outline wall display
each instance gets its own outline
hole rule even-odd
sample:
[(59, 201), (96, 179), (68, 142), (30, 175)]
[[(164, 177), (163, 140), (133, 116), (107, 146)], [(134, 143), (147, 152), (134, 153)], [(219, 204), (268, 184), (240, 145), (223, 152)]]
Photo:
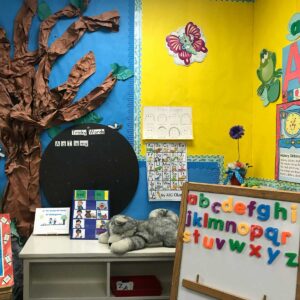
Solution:
[(54, 138), (48, 146), (43, 155), (41, 165), (41, 186), (48, 202), (55, 207), (71, 206), (74, 189), (83, 189), (96, 190), (98, 189), (110, 191), (110, 216), (121, 213), (127, 207), (135, 193), (137, 187), (139, 175), (139, 168), (136, 156), (129, 142), (116, 130), (111, 129), (107, 126), (96, 124), (83, 124), (68, 128)]
[(183, 189), (180, 220), (170, 299), (206, 300), (210, 296), (217, 299), (244, 299), (259, 300), (263, 299), (282, 300), (291, 300), (298, 299), (300, 295), (300, 289), (297, 285), (298, 267), (300, 225), (298, 221), (300, 216), (299, 205), (300, 201), (298, 193), (254, 189), (228, 186), (187, 183)]
[(143, 120), (143, 139), (163, 139), (174, 140), (193, 139), (192, 108), (190, 107), (176, 107), (166, 106), (168, 107), (160, 106), (148, 106), (144, 107)]
[(257, 95), (263, 100), (263, 105), (266, 106), (270, 103), (278, 100), (280, 93), (280, 82), (279, 78), (281, 77), (282, 73), (282, 69), (276, 69), (276, 53), (263, 49), (260, 54), (260, 65), (257, 71), (257, 75), (262, 84), (258, 87), (257, 91)]
[(188, 66), (194, 62), (202, 62), (205, 58), (207, 54), (208, 50), (206, 46), (206, 40), (202, 32), (199, 27), (192, 22), (188, 22), (185, 27), (180, 28), (166, 37), (166, 44), (169, 54), (174, 57), (175, 64), (181, 65)]
[[(41, 150), (40, 135), (43, 130), (62, 123), (76, 120), (97, 108), (104, 102), (116, 84), (118, 77), (114, 71), (105, 73), (102, 83), (98, 81), (85, 95), (81, 95), (75, 100), (80, 87), (96, 70), (96, 57), (91, 49), (85, 49), (84, 54), (72, 59), (72, 68), (64, 79), (55, 86), (50, 86), (49, 77), (55, 63), (64, 55), (70, 52), (71, 48), (82, 41), (86, 32), (104, 31), (106, 38), (104, 44), (109, 43), (108, 32), (118, 32), (120, 15), (117, 10), (98, 12), (92, 16), (82, 16), (83, 10), (87, 8), (88, 1), (74, 1), (72, 6), (68, 3), (46, 18), (51, 11), (46, 8), (51, 1), (41, 2), (39, 7), (37, 0), (22, 1), (16, 16), (13, 35), (6, 34), (4, 29), (0, 27), (0, 92), (2, 96), (1, 117), (2, 129), (0, 133), (0, 139), (6, 150), (7, 157), (5, 170), (7, 175), (8, 183), (3, 199), (4, 211), (10, 213), (11, 217), (17, 220), (18, 231), (24, 236), (30, 235), (34, 219), (34, 208), (40, 207), (39, 184), (39, 170), (41, 158)], [(39, 29), (38, 40), (34, 48), (29, 47), (31, 25), (38, 10), (42, 19), (47, 18), (38, 24)], [(60, 35), (51, 35), (53, 29), (61, 19), (73, 19), (69, 27), (64, 29)], [(15, 46), (11, 57), (10, 48), (12, 44)], [(16, 202), (16, 192), (18, 196), (18, 206)], [(13, 36), (13, 43), (9, 39)], [(116, 58), (111, 62), (115, 62)]]
[(297, 41), (283, 48), (282, 59), (282, 67), (283, 71), (282, 78), (282, 98), (283, 102), (289, 102), (300, 99), (300, 45), (300, 41)]
[(0, 289), (6, 287), (10, 287), (14, 285), (13, 264), (12, 250), (11, 243), (11, 237), (10, 222), (11, 222), (9, 214), (0, 214), (0, 257), (1, 255), (0, 264)]
[(71, 235), (70, 235), (72, 239), (87, 239), (89, 240), (98, 239), (100, 234), (106, 232), (106, 224), (109, 219), (109, 190), (74, 190), (74, 196), (72, 206)]
[(36, 210), (35, 217), (33, 234), (37, 235), (58, 234), (69, 234), (70, 212), (70, 207), (66, 208), (37, 208)]
[(289, 41), (293, 41), (297, 40), (300, 36), (300, 13), (295, 13), (291, 18), (289, 22), (288, 27), (289, 34), (286, 36)]
[(289, 181), (293, 182), (300, 183), (300, 101), (294, 101), (290, 103), (285, 103), (277, 105), (277, 109), (276, 140), (276, 179), (280, 180)]
[(149, 201), (180, 201), (181, 197), (181, 190), (182, 186), (187, 180), (187, 149), (185, 143), (147, 143), (147, 153), (146, 157), (147, 165), (148, 193)]

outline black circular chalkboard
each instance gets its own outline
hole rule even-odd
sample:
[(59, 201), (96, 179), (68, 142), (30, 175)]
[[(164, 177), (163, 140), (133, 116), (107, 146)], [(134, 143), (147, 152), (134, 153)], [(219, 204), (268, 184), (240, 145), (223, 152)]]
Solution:
[(138, 181), (139, 170), (137, 158), (133, 149), (129, 143), (120, 133), (106, 126), (97, 124), (83, 124), (66, 129), (54, 138), (45, 150), (42, 157), (40, 172), (40, 179), (41, 187), (49, 204), (54, 207), (70, 207), (73, 199), (73, 192), (75, 189), (96, 190), (109, 190), (109, 196), (110, 216), (118, 214), (129, 204), (135, 193), (137, 187)]

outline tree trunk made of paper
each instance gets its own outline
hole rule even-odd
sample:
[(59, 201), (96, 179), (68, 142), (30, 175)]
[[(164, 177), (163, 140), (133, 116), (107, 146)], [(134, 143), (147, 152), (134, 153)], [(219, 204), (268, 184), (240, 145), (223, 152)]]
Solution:
[[(45, 19), (40, 25), (38, 50), (33, 52), (28, 51), (29, 33), (32, 19), (37, 9), (37, 0), (25, 0), (15, 20), (13, 41), (14, 45), (14, 57), (10, 59), (10, 43), (4, 30), (0, 27), (0, 138), (6, 152), (7, 159), (5, 169), (8, 181), (3, 200), (3, 211), (10, 214), (11, 218), (16, 218), (18, 230), (21, 235), (26, 237), (31, 233), (35, 209), (40, 206), (39, 185), (39, 170), (41, 158), (41, 152), (40, 135), (43, 130), (62, 123), (75, 120), (85, 115), (103, 103), (115, 84), (117, 80), (113, 73), (108, 74), (103, 83), (77, 102), (72, 103), (81, 84), (91, 75), (95, 72), (95, 58), (91, 51), (79, 60), (74, 66), (67, 81), (54, 89), (49, 89), (48, 80), (52, 67), (56, 60), (76, 44), (86, 31), (92, 32), (101, 29), (113, 31), (118, 31), (119, 25), (119, 16), (117, 11), (107, 12), (94, 17), (80, 16), (81, 11), (73, 5), (68, 6)], [(51, 30), (60, 18), (71, 18), (79, 16), (78, 18), (66, 31), (48, 47), (48, 40)]]

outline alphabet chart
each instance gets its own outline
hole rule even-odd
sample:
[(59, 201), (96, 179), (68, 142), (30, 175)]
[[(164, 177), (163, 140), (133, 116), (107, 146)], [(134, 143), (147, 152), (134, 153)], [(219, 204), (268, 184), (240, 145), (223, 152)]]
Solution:
[(300, 278), (297, 277), (298, 267), (300, 224), (300, 193), (276, 191), (229, 186), (192, 183), (186, 183), (183, 189), (180, 222), (172, 283), (171, 300), (203, 300), (212, 299), (207, 296), (223, 299), (220, 295), (230, 295), (231, 299), (242, 299), (261, 300), (265, 297), (270, 300), (289, 300), (300, 299), (300, 290), (296, 288)]
[(149, 201), (165, 201), (167, 200), (180, 201), (181, 197), (181, 190), (182, 186), (187, 180), (187, 162), (186, 143), (147, 143), (147, 154), (146, 158), (147, 164), (148, 193), (149, 197)]

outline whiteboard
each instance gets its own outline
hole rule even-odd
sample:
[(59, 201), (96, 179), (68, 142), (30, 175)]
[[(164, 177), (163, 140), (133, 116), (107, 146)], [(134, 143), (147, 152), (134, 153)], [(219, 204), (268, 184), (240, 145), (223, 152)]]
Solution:
[[(294, 300), (300, 293), (297, 289), (297, 281), (300, 226), (300, 209), (299, 204), (300, 194), (289, 192), (270, 191), (228, 186), (187, 183), (184, 187), (181, 209), (180, 222), (172, 284), (171, 299), (186, 300), (226, 299), (224, 298), (212, 297), (182, 286), (183, 278), (196, 283), (198, 274), (198, 283), (224, 293), (237, 296), (243, 299), (262, 300), (265, 295), (267, 300)], [(239, 252), (233, 245), (237, 240), (241, 247)], [(215, 228), (216, 220), (221, 220)], [(235, 232), (233, 227), (232, 223), (236, 223)], [(183, 237), (185, 237), (188, 242), (183, 242)], [(211, 248), (208, 242), (213, 241)], [(204, 244), (205, 236), (208, 243)]]

